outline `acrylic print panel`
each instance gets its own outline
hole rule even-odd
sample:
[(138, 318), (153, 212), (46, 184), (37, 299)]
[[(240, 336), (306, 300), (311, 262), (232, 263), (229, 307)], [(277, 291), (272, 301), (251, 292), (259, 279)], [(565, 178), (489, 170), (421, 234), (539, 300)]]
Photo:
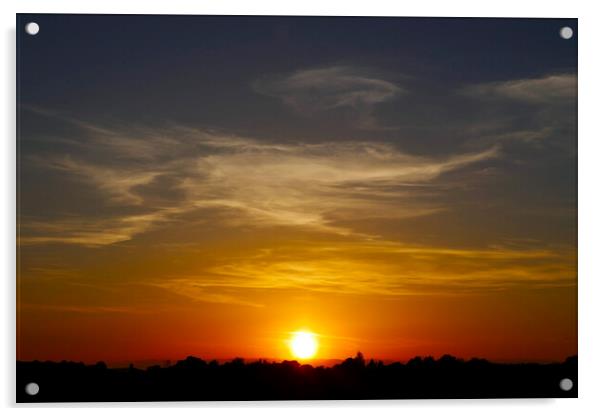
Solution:
[(565, 397), (577, 397), (576, 136), (577, 19), (506, 19), (206, 16), (18, 15), (18, 295), (17, 398), (18, 402)]

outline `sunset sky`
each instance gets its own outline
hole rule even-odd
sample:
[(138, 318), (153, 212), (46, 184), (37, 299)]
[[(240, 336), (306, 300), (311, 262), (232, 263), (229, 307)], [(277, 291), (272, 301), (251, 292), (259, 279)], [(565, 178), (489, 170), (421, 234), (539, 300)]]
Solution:
[(391, 361), (447, 353), (466, 358), (477, 356), (499, 361), (556, 361), (577, 353), (576, 148), (577, 39), (563, 40), (557, 33), (563, 25), (578, 31), (576, 19), (446, 19), (20, 15), (18, 27), (31, 20), (41, 24), (38, 36), (18, 35), (19, 82), (18, 333), (17, 358), (119, 362), (184, 358), (188, 355), (224, 359), (234, 357), (292, 359), (287, 342), (294, 330), (315, 332), (319, 344), (316, 359), (346, 358), (361, 350), (365, 356)]

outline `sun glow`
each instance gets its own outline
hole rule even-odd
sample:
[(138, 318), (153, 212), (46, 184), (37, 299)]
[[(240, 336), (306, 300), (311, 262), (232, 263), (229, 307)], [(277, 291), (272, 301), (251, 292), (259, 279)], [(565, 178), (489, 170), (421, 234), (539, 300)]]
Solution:
[(292, 334), (289, 344), (292, 353), (296, 358), (303, 359), (308, 359), (314, 357), (317, 351), (318, 347), (318, 343), (315, 334), (305, 331), (297, 331)]

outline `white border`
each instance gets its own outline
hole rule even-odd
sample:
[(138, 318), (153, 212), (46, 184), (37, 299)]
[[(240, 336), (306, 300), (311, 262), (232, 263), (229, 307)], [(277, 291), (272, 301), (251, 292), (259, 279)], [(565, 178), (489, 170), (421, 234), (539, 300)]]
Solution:
[[(601, 178), (602, 138), (599, 132), (602, 62), (600, 48), (602, 44), (600, 7), (593, 1), (546, 1), (506, 0), (497, 2), (457, 0), (399, 2), (379, 0), (356, 2), (349, 0), (300, 0), (295, 2), (259, 0), (186, 1), (182, 0), (144, 1), (21, 0), (13, 3), (0, 2), (3, 31), (2, 99), (1, 124), (5, 133), (2, 141), (0, 169), (2, 192), (0, 223), (2, 234), (0, 254), (3, 289), (0, 309), (2, 314), (1, 348), (0, 405), (14, 412), (15, 308), (15, 55), (15, 12), (43, 13), (205, 14), (223, 14), (412, 16), (535, 17), (579, 17), (579, 363), (579, 399), (553, 400), (518, 400), (335, 402), (187, 403), (55, 405), (43, 410), (44, 414), (81, 414), (84, 406), (85, 413), (104, 414), (106, 407), (119, 414), (129, 412), (131, 407), (145, 407), (144, 413), (163, 414), (168, 407), (192, 414), (242, 411), (257, 415), (286, 413), (291, 415), (324, 414), (344, 408), (345, 413), (360, 415), (372, 410), (385, 415), (409, 412), (432, 415), (444, 412), (450, 415), (505, 415), (511, 412), (544, 412), (549, 415), (586, 414), (601, 414), (602, 338), (600, 334), (601, 326), (602, 267), (597, 259), (601, 257), (602, 215)], [(37, 411), (40, 406), (31, 406), (20, 410), (26, 414)]]

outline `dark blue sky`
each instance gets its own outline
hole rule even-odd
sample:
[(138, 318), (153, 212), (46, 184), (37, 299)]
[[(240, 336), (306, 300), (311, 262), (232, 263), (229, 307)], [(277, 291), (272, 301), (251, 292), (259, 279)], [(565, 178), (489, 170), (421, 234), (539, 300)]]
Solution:
[(394, 82), (410, 78), (413, 89), (421, 95), (437, 96), (438, 105), (413, 100), (410, 110), (405, 102), (390, 102), (381, 109), (384, 117), (405, 121), (409, 111), (431, 111), (433, 107), (447, 106), (448, 92), (468, 84), (538, 77), (551, 73), (576, 72), (577, 42), (562, 40), (558, 34), (559, 27), (569, 25), (576, 29), (576, 19), (482, 19), (274, 17), (57, 15), (19, 15), (19, 28), (27, 21), (38, 21), (41, 27), (40, 36), (27, 36), (19, 30), (20, 96), (22, 103), (68, 112), (84, 118), (119, 119), (143, 123), (168, 121), (245, 131), (253, 130), (264, 135), (281, 135), (292, 124), (297, 136), (333, 135), (334, 129), (327, 123), (322, 123), (312, 132), (305, 120), (290, 119), (278, 101), (256, 94), (250, 84), (258, 78), (290, 73), (300, 69), (341, 65), (367, 68)]

